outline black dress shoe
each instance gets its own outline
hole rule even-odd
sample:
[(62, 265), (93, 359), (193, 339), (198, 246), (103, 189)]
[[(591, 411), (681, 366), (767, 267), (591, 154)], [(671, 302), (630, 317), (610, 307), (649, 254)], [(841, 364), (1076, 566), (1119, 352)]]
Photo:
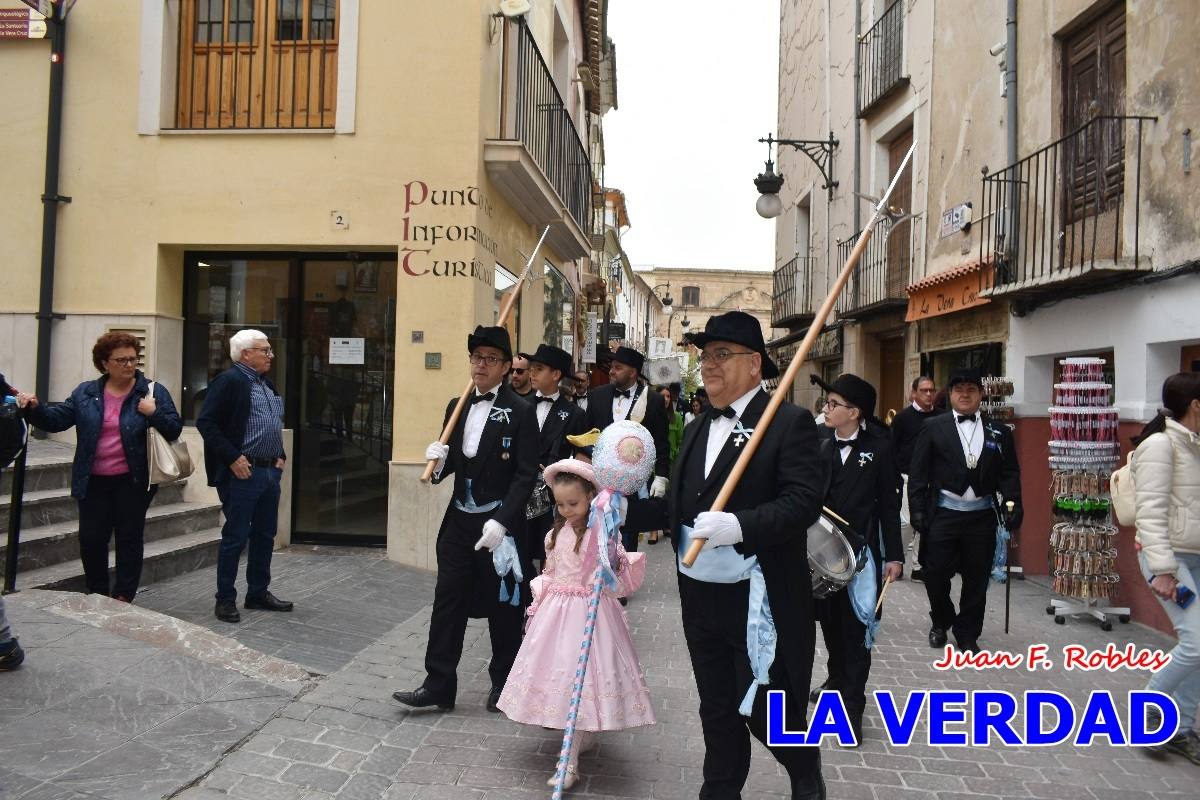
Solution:
[(924, 582), (924, 577), (923, 570), (918, 567), (913, 570), (910, 574), (910, 580)]
[(436, 706), (440, 710), (449, 711), (454, 709), (454, 701), (444, 702), (437, 700), (424, 686), (410, 691), (398, 691), (393, 693), (393, 698), (403, 704), (416, 708), (424, 708)]
[(241, 618), (235, 600), (229, 599), (216, 601), (214, 614), (219, 620), (231, 623), (239, 623)]
[(828, 677), (822, 684), (812, 689), (809, 694), (808, 698), (810, 703), (818, 703), (822, 691), (837, 691), (837, 687), (833, 685)]
[(930, 628), (928, 636), (929, 645), (933, 648), (939, 648), (944, 647), (947, 641), (946, 630), (935, 626)]
[(960, 651), (976, 654), (980, 652), (980, 648), (976, 639), (962, 638), (956, 636), (956, 642)]
[(247, 597), (244, 604), (245, 609), (258, 609), (282, 612), (292, 612), (294, 605), (291, 601), (281, 601), (269, 592), (265, 592), (262, 596), (254, 598)]
[(502, 693), (502, 687), (497, 687), (493, 686), (489, 694), (486, 705), (487, 711), (494, 713), (499, 713), (498, 703)]
[(791, 779), (792, 800), (826, 800), (827, 796), (825, 783), (819, 770), (814, 776), (807, 776), (799, 779), (795, 778)]

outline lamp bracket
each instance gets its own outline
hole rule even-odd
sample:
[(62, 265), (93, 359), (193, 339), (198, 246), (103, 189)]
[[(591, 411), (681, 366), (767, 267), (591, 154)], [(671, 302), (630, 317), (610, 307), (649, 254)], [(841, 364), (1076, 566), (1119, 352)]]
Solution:
[(775, 139), (772, 135), (757, 141), (770, 145), (788, 145), (805, 154), (812, 161), (819, 171), (824, 181), (821, 188), (828, 190), (830, 200), (832, 196), (832, 190), (839, 185), (839, 181), (832, 178), (834, 170), (834, 153), (839, 143), (831, 130), (827, 140)]

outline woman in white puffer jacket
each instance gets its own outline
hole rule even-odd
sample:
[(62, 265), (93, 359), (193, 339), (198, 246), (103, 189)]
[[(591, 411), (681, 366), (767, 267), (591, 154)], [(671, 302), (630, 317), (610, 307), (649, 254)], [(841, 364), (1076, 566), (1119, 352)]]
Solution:
[[(1136, 521), (1139, 561), (1144, 575), (1174, 625), (1178, 640), (1168, 665), (1153, 675), (1146, 688), (1171, 695), (1179, 707), (1179, 724), (1175, 737), (1159, 749), (1180, 754), (1200, 766), (1200, 738), (1194, 729), (1197, 707), (1200, 703), (1200, 604), (1194, 596), (1200, 586), (1200, 403), (1200, 373), (1179, 373), (1165, 380), (1162, 391), (1164, 407), (1157, 418), (1143, 429), (1132, 463), (1136, 500)], [(1177, 600), (1180, 587), (1186, 587), (1193, 595), (1183, 608)]]

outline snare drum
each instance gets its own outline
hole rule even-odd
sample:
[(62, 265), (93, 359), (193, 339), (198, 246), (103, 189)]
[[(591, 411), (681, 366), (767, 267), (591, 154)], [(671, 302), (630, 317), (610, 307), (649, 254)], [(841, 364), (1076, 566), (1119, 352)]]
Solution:
[(807, 532), (807, 555), (812, 574), (812, 593), (815, 598), (824, 598), (846, 586), (857, 571), (857, 558), (841, 524), (824, 510)]

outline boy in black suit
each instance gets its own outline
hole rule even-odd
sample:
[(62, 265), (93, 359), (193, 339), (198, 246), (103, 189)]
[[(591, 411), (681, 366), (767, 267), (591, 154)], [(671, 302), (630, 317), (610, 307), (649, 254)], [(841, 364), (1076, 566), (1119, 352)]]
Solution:
[[(947, 389), (952, 412), (926, 420), (915, 445), (909, 472), (908, 494), (912, 526), (921, 535), (919, 556), (931, 609), (930, 647), (941, 648), (947, 643), (946, 631), (952, 628), (959, 650), (977, 652), (983, 624), (987, 591), (994, 557), (998, 510), (1009, 500), (1016, 505), (1007, 525), (1014, 535), (1022, 520), (1020, 472), (1011, 432), (1005, 424), (996, 423), (981, 414), (982, 380), (977, 370), (960, 370), (952, 375)], [(956, 571), (963, 576), (958, 612), (950, 599), (951, 579)]]
[(657, 530), (660, 526), (649, 520), (656, 516), (661, 517), (661, 502), (649, 502), (666, 496), (669, 484), (670, 454), (666, 412), (662, 399), (640, 378), (645, 356), (630, 347), (620, 347), (613, 356), (609, 371), (611, 382), (592, 390), (588, 395), (586, 429), (595, 428), (602, 431), (615, 421), (630, 420), (640, 423), (648, 430), (655, 444), (656, 456), (654, 475), (648, 485), (649, 499), (640, 499), (635, 495), (629, 497), (629, 508), (622, 531), (623, 544), (628, 552), (637, 551), (639, 531)]
[[(438, 571), (425, 662), (427, 675), (421, 688), (393, 693), (395, 700), (413, 707), (437, 706), (441, 710), (453, 710), (457, 689), (457, 673), (468, 617), (487, 617), (493, 650), (489, 670), (492, 686), (487, 703), (488, 711), (497, 712), (496, 704), (521, 643), (524, 603), (500, 602), (501, 578), (496, 574), (491, 553), (508, 537), (514, 537), (520, 563), (527, 564), (525, 506), (533, 487), (538, 461), (537, 421), (533, 407), (521, 399), (503, 380), (513, 359), (507, 331), (501, 327), (478, 327), (468, 338), (473, 389), (469, 404), (460, 415), (448, 446), (436, 441), (428, 446), (425, 458), (438, 461), (433, 477), (435, 484), (454, 474), (454, 490), (438, 534), (436, 549)], [(454, 397), (446, 407), (446, 422), (459, 398)], [(520, 593), (522, 583), (511, 588)]]
[[(713, 408), (686, 427), (671, 482), (668, 530), (677, 553), (683, 626), (700, 697), (699, 713), (705, 744), (702, 798), (739, 798), (750, 768), (750, 734), (765, 744), (767, 690), (783, 690), (789, 729), (804, 729), (815, 643), (811, 578), (807, 561), (807, 530), (819, 513), (825, 481), (814, 421), (810, 413), (786, 402), (781, 405), (724, 511), (709, 511), (743, 448), (769, 403), (760, 381), (780, 374), (766, 353), (759, 322), (745, 312), (734, 311), (708, 319), (704, 332), (690, 336), (701, 352), (701, 372)], [(788, 770), (793, 798), (825, 798), (818, 747), (774, 747), (769, 751)], [(762, 621), (759, 607), (751, 605), (752, 586), (765, 591), (778, 637), (773, 662), (763, 671), (764, 653), (750, 653), (747, 646), (748, 620)], [(691, 568), (682, 564), (682, 557), (693, 538), (706, 540), (705, 548)], [(747, 700), (757, 665), (765, 682)], [(749, 702), (749, 716), (739, 713), (742, 703)]]
[(526, 356), (530, 371), (531, 384), (535, 392), (529, 399), (534, 405), (539, 431), (539, 466), (535, 488), (526, 509), (528, 524), (528, 550), (530, 559), (540, 563), (545, 559), (544, 537), (553, 525), (553, 495), (540, 476), (546, 466), (573, 455), (574, 447), (565, 439), (569, 435), (577, 435), (585, 432), (585, 413), (560, 391), (560, 381), (571, 376), (572, 358), (565, 350), (542, 343), (534, 354)]
[[(826, 391), (822, 453), (831, 477), (824, 505), (850, 524), (851, 546), (857, 554), (865, 544), (870, 550), (875, 573), (876, 599), (885, 579), (896, 580), (901, 576), (904, 562), (900, 534), (899, 501), (895, 484), (895, 468), (889, 438), (867, 422), (872, 419), (877, 397), (874, 387), (854, 374), (842, 374), (830, 385), (813, 375), (813, 379)], [(856, 616), (847, 587), (816, 601), (816, 611), (828, 652), (827, 679), (821, 689), (838, 691), (848, 712), (857, 742), (862, 742), (862, 719), (866, 704), (865, 691), (871, 665), (871, 651), (864, 644), (867, 626)]]

